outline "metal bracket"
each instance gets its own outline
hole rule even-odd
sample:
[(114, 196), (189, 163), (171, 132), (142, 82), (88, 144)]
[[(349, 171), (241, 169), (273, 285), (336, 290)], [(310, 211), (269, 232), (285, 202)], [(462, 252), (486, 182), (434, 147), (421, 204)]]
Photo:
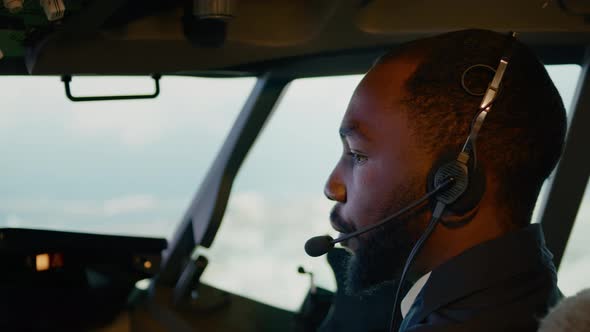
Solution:
[(87, 96), (79, 97), (71, 95), (70, 83), (72, 79), (72, 75), (62, 75), (61, 78), (62, 82), (64, 82), (66, 96), (72, 101), (76, 102), (93, 101), (121, 100), (144, 99), (149, 99), (156, 98), (160, 92), (160, 88), (159, 81), (162, 75), (158, 74), (154, 74), (150, 77), (152, 77), (155, 83), (155, 89), (154, 93), (150, 94), (140, 95), (128, 95), (106, 96)]

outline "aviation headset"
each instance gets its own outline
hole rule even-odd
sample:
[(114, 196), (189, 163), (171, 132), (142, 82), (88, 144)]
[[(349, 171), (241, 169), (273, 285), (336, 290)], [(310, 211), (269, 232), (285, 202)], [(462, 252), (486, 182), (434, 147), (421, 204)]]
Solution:
[(460, 214), (471, 210), (479, 203), (485, 190), (485, 176), (481, 167), (477, 167), (476, 148), (476, 140), (487, 115), (490, 111), (500, 91), (500, 85), (506, 69), (511, 58), (516, 38), (516, 33), (510, 32), (508, 38), (508, 45), (495, 70), (487, 65), (479, 64), (471, 66), (464, 71), (461, 80), (463, 88), (471, 95), (478, 95), (468, 88), (465, 83), (465, 76), (470, 70), (480, 67), (484, 67), (495, 71), (494, 77), (483, 94), (483, 98), (472, 122), (469, 134), (459, 153), (444, 156), (437, 161), (428, 177), (428, 193), (437, 192), (434, 196), (435, 202), (432, 218), (426, 229), (412, 249), (403, 268), (396, 292), (390, 326), (390, 330), (394, 332), (397, 307), (402, 285), (409, 267), (426, 240), (431, 234), (445, 210)]
[[(485, 190), (485, 177), (481, 167), (477, 167), (476, 148), (476, 140), (487, 115), (490, 111), (499, 93), (501, 82), (511, 56), (514, 41), (516, 34), (511, 32), (509, 36), (509, 45), (502, 57), (496, 70), (489, 66), (481, 64), (471, 66), (464, 71), (461, 78), (461, 83), (464, 89), (471, 95), (483, 95), (478, 111), (472, 122), (469, 134), (459, 153), (449, 154), (443, 156), (436, 162), (428, 177), (428, 190), (430, 191), (440, 186), (447, 179), (453, 178), (453, 183), (436, 195), (435, 200), (445, 205), (447, 210), (460, 214), (470, 210), (478, 204), (482, 197)], [(486, 68), (496, 73), (484, 93), (476, 93), (467, 87), (464, 77), (474, 68)]]

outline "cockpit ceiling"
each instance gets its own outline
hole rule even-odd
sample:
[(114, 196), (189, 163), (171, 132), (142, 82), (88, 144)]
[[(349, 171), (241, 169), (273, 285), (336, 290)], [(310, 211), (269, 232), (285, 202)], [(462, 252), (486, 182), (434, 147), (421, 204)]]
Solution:
[[(125, 1), (101, 0), (97, 1), (69, 1), (79, 5), (78, 11), (71, 13), (61, 26), (26, 48), (23, 55), (9, 59), (14, 63), (25, 59), (27, 71), (32, 74), (128, 74), (212, 72), (222, 70), (261, 71), (266, 63), (273, 63), (288, 58), (301, 58), (359, 50), (386, 49), (404, 41), (427, 35), (464, 28), (481, 28), (503, 31), (513, 30), (520, 33), (520, 39), (536, 47), (557, 49), (575, 46), (582, 47), (590, 43), (590, 11), (583, 1), (533, 0), (500, 0), (492, 1), (450, 0), (446, 1), (432, 0), (237, 0), (234, 18), (228, 21), (226, 41), (219, 47), (194, 46), (184, 35), (182, 22), (183, 8), (181, 1)], [(7, 71), (5, 64), (0, 59), (0, 73)]]

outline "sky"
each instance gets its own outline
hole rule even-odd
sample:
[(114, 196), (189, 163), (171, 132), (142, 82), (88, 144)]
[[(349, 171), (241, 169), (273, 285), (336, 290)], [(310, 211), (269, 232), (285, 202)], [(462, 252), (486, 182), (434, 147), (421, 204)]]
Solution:
[[(216, 79), (180, 77), (165, 77), (161, 79), (162, 94), (155, 100), (78, 103), (67, 101), (59, 77), (0, 77), (0, 156), (0, 227), (24, 227), (170, 238), (255, 83), (254, 78)], [(211, 249), (200, 249), (211, 261), (203, 276), (205, 282), (224, 289), (290, 310), (298, 309), (309, 286), (308, 277), (296, 273), (299, 265), (313, 271), (317, 282), (323, 287), (334, 290), (334, 280), (324, 258), (310, 258), (303, 252), (303, 243), (312, 235), (332, 233), (327, 216), (332, 205), (323, 195), (324, 182), (341, 152), (337, 127), (360, 75), (299, 80), (292, 82), (238, 173), (223, 222)], [(590, 231), (590, 199), (585, 196), (560, 272), (560, 286), (566, 295), (590, 285), (584, 278), (590, 271), (590, 256), (583, 244)], [(75, 78), (71, 84), (75, 95), (146, 93), (153, 88), (150, 78)], [(567, 106), (572, 98), (579, 71), (578, 66), (551, 66), (549, 71)]]

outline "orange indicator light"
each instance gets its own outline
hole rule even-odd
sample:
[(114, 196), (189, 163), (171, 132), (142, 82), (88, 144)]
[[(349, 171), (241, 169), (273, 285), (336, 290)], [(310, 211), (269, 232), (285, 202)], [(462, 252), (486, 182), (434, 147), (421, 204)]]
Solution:
[(144, 268), (149, 269), (152, 267), (152, 263), (148, 260), (146, 260), (143, 265), (144, 265)]
[(40, 254), (36, 255), (36, 261), (35, 259), (36, 265), (36, 270), (39, 271), (45, 271), (49, 269), (50, 267), (50, 258), (49, 254), (45, 253), (44, 254)]

